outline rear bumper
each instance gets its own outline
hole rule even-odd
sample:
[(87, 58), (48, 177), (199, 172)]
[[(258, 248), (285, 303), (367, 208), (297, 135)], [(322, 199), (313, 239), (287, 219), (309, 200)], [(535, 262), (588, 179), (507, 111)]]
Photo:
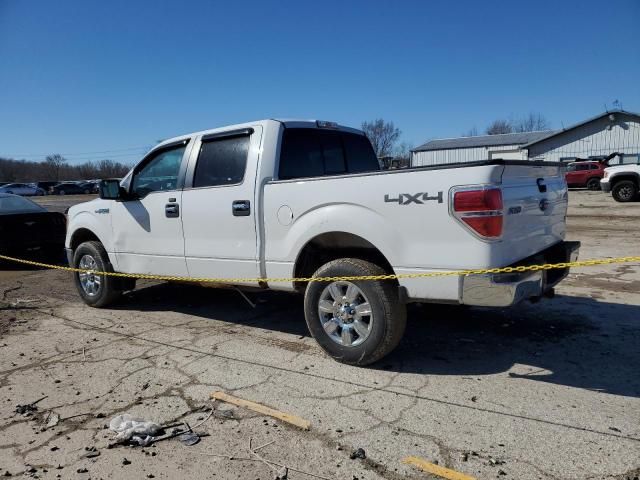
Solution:
[[(480, 306), (505, 307), (514, 305), (526, 299), (534, 299), (542, 296), (568, 275), (569, 268), (503, 274), (471, 275), (462, 278), (462, 285), (461, 304)], [(581, 242), (561, 242), (549, 248), (512, 266), (567, 262), (577, 260)]]

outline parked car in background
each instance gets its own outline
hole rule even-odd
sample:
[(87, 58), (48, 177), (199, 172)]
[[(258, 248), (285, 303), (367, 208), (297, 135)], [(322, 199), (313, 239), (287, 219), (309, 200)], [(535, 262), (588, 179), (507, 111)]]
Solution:
[(603, 192), (607, 193), (611, 192), (614, 199), (619, 202), (629, 202), (638, 199), (640, 194), (640, 162), (633, 164), (624, 164), (606, 168), (604, 171), (604, 176), (601, 182), (601, 187)]
[(90, 188), (74, 182), (68, 182), (64, 183), (61, 183), (51, 188), (51, 193), (56, 195), (79, 194), (88, 194), (92, 193)]
[(590, 190), (600, 190), (600, 180), (604, 175), (605, 164), (597, 161), (582, 161), (568, 164), (565, 176), (566, 180), (569, 187), (579, 188), (584, 187)]
[(50, 194), (51, 192), (52, 187), (53, 187), (59, 183), (60, 182), (52, 181), (39, 181), (41, 182), (36, 182), (36, 186), (41, 189), (44, 190), (45, 194)]
[(79, 182), (79, 185), (84, 189), (84, 193), (87, 194), (97, 194), (99, 190), (99, 183), (97, 182), (90, 181), (88, 182)]
[(0, 193), (0, 253), (9, 255), (35, 251), (43, 252), (48, 258), (56, 259), (61, 258), (64, 251), (64, 242), (66, 230), (66, 218), (64, 214), (55, 212), (50, 212), (30, 200), (17, 195)]
[(10, 183), (0, 187), (0, 193), (5, 193), (26, 196), (40, 196), (45, 194), (44, 190), (36, 186), (22, 183)]

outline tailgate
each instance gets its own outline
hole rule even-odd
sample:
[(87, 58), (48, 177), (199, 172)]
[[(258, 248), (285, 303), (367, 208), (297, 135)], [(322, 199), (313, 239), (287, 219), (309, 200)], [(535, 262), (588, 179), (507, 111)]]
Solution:
[(563, 240), (565, 236), (568, 198), (567, 187), (561, 165), (553, 163), (541, 165), (540, 163), (527, 165), (506, 163), (502, 175), (502, 185), (504, 208), (504, 217), (503, 238), (500, 249), (501, 263), (507, 265), (536, 253)]

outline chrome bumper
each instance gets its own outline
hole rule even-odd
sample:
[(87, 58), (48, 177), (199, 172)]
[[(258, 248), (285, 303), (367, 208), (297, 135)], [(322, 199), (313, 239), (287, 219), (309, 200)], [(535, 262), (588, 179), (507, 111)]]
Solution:
[[(462, 278), (461, 299), (460, 303), (468, 305), (479, 306), (504, 307), (514, 305), (526, 299), (534, 299), (542, 296), (568, 275), (569, 268), (555, 270), (502, 274), (473, 275)], [(580, 242), (562, 242), (533, 257), (527, 262), (518, 263), (522, 265), (531, 264), (568, 262), (577, 260), (580, 246)]]

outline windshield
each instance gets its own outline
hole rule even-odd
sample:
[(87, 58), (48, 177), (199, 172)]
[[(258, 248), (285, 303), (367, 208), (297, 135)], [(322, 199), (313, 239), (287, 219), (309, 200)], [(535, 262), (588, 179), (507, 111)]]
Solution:
[(18, 196), (0, 196), (0, 214), (36, 213), (45, 212), (46, 210), (28, 199)]

